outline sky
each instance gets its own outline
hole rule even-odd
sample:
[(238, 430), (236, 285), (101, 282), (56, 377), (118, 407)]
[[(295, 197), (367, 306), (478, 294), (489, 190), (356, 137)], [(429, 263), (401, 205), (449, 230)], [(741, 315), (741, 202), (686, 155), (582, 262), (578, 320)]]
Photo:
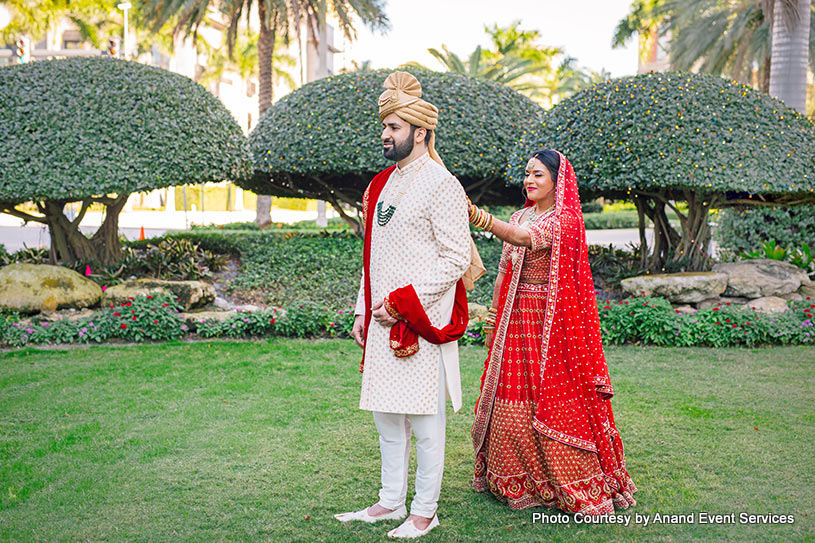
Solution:
[(502, 27), (520, 19), (522, 29), (535, 29), (541, 32), (540, 44), (548, 46), (560, 46), (569, 55), (575, 57), (579, 66), (598, 71), (605, 68), (614, 77), (637, 73), (636, 39), (632, 38), (625, 48), (611, 49), (611, 39), (618, 21), (628, 13), (632, 0), (387, 0), (386, 12), (391, 22), (391, 29), (383, 35), (363, 27), (358, 28), (358, 40), (346, 47), (345, 56), (358, 62), (370, 60), (373, 68), (391, 68), (410, 61), (417, 61), (433, 69), (441, 69), (441, 65), (426, 50), (431, 47), (441, 49), (442, 44), (464, 59), (478, 45), (489, 46), (489, 39), (484, 30), (484, 26), (496, 23)]

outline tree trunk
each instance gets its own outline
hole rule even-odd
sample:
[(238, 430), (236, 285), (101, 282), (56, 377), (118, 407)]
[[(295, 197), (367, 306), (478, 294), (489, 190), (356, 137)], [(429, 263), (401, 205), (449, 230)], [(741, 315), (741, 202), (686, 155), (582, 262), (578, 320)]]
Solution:
[(648, 269), (653, 273), (665, 272), (665, 266), (680, 241), (680, 236), (669, 222), (665, 209), (668, 198), (667, 194), (646, 195), (638, 194), (637, 200), (643, 212), (653, 223), (654, 237), (653, 250), (646, 264)]
[(102, 200), (106, 207), (105, 218), (101, 226), (91, 238), (86, 237), (79, 229), (80, 217), (73, 222), (68, 219), (63, 212), (66, 201), (48, 200), (39, 204), (40, 211), (45, 215), (45, 220), (48, 225), (51, 242), (50, 261), (54, 264), (60, 263), (70, 266), (80, 263), (111, 265), (116, 264), (121, 258), (121, 245), (119, 240), (118, 223), (119, 215), (127, 200), (128, 194), (124, 194), (112, 199)]
[(762, 92), (769, 93), (770, 78), (771, 68), (771, 56), (767, 55), (764, 60), (760, 68), (759, 75), (759, 88)]
[(784, 0), (775, 0), (772, 34), (771, 60), (769, 92), (771, 96), (777, 97), (802, 114), (806, 114), (806, 79), (808, 63), (810, 22), (810, 0), (795, 0), (797, 7), (797, 16), (793, 15), (791, 7), (784, 7), (788, 3)]
[[(260, 27), (258, 41), (258, 56), (259, 68), (258, 89), (259, 111), (258, 121), (267, 110), (271, 107), (273, 98), (272, 64), (274, 51), (276, 27), (276, 18), (274, 14), (269, 18), (264, 0), (259, 0), (258, 5), (258, 10), (260, 22)], [(255, 221), (258, 227), (262, 229), (271, 225), (271, 196), (257, 194), (256, 217)]]
[(649, 253), (646, 234), (645, 230), (646, 226), (646, 217), (644, 207), (644, 203), (640, 197), (635, 197), (634, 200), (638, 215), (638, 230), (640, 242), (640, 267), (644, 269), (647, 265), (648, 255)]
[(685, 190), (684, 199), (688, 205), (687, 216), (677, 212), (682, 227), (682, 235), (669, 263), (675, 267), (680, 267), (682, 271), (700, 271), (709, 269), (713, 262), (708, 253), (708, 249), (711, 239), (711, 232), (708, 220), (709, 211), (717, 202), (712, 196)]

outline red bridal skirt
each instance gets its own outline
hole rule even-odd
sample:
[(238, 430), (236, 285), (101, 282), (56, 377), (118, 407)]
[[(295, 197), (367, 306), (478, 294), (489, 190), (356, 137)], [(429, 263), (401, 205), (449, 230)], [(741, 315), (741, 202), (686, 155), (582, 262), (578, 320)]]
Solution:
[(547, 286), (520, 283), (518, 287), (504, 343), (499, 380), (489, 424), (482, 449), (476, 457), (473, 487), (478, 492), (489, 492), (515, 509), (543, 506), (576, 513), (595, 514), (613, 513), (615, 507), (624, 508), (635, 503), (631, 494), (637, 490), (626, 471), (621, 469), (625, 488), (622, 494), (612, 491), (606, 482), (596, 453), (569, 446), (544, 436), (533, 429), (532, 421), (540, 391), (541, 345)]

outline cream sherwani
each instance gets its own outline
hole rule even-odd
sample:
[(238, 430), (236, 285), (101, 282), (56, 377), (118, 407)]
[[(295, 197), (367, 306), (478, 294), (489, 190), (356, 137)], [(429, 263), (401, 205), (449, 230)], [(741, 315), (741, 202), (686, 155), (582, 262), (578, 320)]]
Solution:
[[(368, 221), (372, 229), (370, 263), (372, 303), (376, 304), (395, 289), (412, 284), (430, 321), (437, 327), (448, 325), (452, 310), (456, 283), (468, 269), (471, 259), (471, 242), (465, 193), (462, 186), (452, 174), (425, 153), (401, 169), (397, 167), (390, 176), (380, 196), (384, 209), (398, 200), (396, 211), (386, 226), (379, 226), (376, 216), (376, 202), (370, 202)], [(407, 358), (396, 358), (389, 344), (389, 329), (372, 320), (366, 338), (366, 351), (360, 402), (361, 409), (379, 412), (427, 415), (439, 412), (439, 381), (444, 381), (455, 410), (461, 407), (461, 394), (457, 342), (435, 345), (419, 337), (419, 352)], [(364, 313), (364, 292), (361, 284), (356, 309), (357, 314)], [(440, 363), (444, 369), (444, 375), (440, 375)]]

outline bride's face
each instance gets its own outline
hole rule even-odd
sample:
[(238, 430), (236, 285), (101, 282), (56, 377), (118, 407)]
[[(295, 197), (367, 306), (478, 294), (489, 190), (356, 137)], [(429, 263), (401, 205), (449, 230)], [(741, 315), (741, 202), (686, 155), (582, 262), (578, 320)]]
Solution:
[(555, 188), (555, 184), (547, 167), (541, 161), (536, 158), (531, 158), (526, 167), (524, 185), (528, 199), (537, 202), (546, 198), (554, 193)]

